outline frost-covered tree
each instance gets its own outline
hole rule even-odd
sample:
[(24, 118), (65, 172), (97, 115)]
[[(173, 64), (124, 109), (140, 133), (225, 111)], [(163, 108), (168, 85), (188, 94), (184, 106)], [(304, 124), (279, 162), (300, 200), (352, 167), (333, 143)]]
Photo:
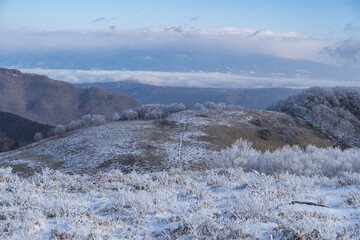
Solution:
[(48, 136), (57, 135), (62, 136), (64, 133), (76, 130), (81, 128), (84, 127), (96, 125), (106, 123), (106, 117), (103, 115), (96, 115), (86, 114), (88, 115), (84, 115), (81, 119), (77, 120), (75, 120), (66, 125), (57, 125), (53, 130)]
[(126, 110), (124, 110), (121, 115), (120, 119), (123, 120), (134, 120), (138, 119), (138, 112), (134, 110), (130, 109)]
[(168, 115), (169, 114), (178, 112), (183, 111), (187, 108), (186, 107), (183, 103), (173, 103), (175, 104), (170, 104), (161, 106), (160, 104), (160, 107), (164, 112), (165, 115)]
[(236, 105), (228, 105), (222, 102), (218, 103), (212, 102), (205, 102), (205, 104), (196, 103), (194, 106), (194, 109), (197, 110), (212, 110), (233, 109), (238, 109), (243, 107)]
[(86, 124), (85, 120), (81, 119), (79, 120), (75, 120), (66, 125), (66, 130), (67, 132), (71, 131), (84, 127)]
[(106, 123), (106, 117), (103, 115), (93, 115), (91, 116), (91, 120), (90, 124), (92, 125), (96, 125)]
[(144, 116), (144, 119), (159, 119), (165, 116), (164, 111), (160, 108), (154, 108), (147, 110)]
[(205, 106), (206, 109), (217, 109), (217, 104), (213, 102), (205, 102), (204, 106)]
[(350, 146), (360, 146), (360, 92), (354, 89), (341, 87), (331, 88), (326, 88), (314, 87), (302, 91), (296, 95), (285, 98), (268, 107), (268, 110), (278, 111), (287, 113), (301, 118), (320, 130), (324, 133), (330, 136), (340, 143)]
[(172, 113), (183, 111), (186, 109), (185, 105), (181, 103), (176, 103), (167, 105), (153, 104), (149, 104), (143, 105), (140, 107), (132, 109), (128, 109), (122, 112), (120, 119), (122, 120), (126, 120), (145, 119), (147, 120), (163, 118), (167, 116)]

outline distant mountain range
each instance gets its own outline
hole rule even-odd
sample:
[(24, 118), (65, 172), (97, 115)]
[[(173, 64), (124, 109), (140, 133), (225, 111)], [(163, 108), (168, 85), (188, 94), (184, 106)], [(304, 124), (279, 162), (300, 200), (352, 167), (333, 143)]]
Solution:
[(14, 114), (0, 111), (0, 152), (2, 152), (15, 149), (28, 144), (32, 142), (36, 133), (41, 133), (44, 135), (51, 127), (51, 126), (38, 123), (21, 117)]
[(118, 82), (90, 83), (80, 84), (76, 85), (83, 88), (100, 87), (112, 92), (120, 92), (137, 99), (145, 104), (167, 104), (177, 102), (181, 102), (187, 105), (188, 107), (193, 108), (196, 103), (204, 103), (208, 101), (218, 103), (223, 102), (229, 105), (240, 105), (247, 108), (254, 109), (264, 109), (271, 104), (284, 97), (298, 93), (300, 89), (280, 88), (269, 88), (247, 89), (226, 89), (204, 88), (157, 86), (144, 84), (134, 81), (122, 81)]
[(97, 87), (87, 89), (83, 89), (66, 82), (52, 80), (46, 76), (34, 74), (26, 74), (14, 69), (0, 68), (0, 111), (8, 112), (16, 114), (34, 121), (51, 125), (62, 124), (81, 118), (84, 114), (101, 114), (109, 117), (115, 112), (120, 112), (125, 109), (139, 106), (142, 104), (137, 100), (119, 93), (112, 93)]

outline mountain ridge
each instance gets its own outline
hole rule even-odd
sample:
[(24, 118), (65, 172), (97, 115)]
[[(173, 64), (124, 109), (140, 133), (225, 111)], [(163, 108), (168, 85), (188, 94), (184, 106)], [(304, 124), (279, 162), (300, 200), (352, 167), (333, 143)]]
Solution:
[(132, 80), (127, 80), (127, 81), (95, 83), (88, 83), (78, 84), (76, 85), (85, 88), (97, 86), (112, 92), (120, 92), (135, 98), (142, 102), (144, 104), (169, 104), (180, 101), (192, 109), (196, 103), (215, 102), (223, 102), (229, 105), (237, 105), (252, 109), (264, 110), (269, 105), (287, 96), (298, 93), (301, 89), (279, 88), (233, 89), (186, 87), (162, 86), (158, 86), (140, 83)]
[(10, 112), (37, 122), (53, 125), (67, 123), (73, 120), (80, 119), (83, 115), (90, 114), (102, 114), (109, 118), (115, 112), (120, 112), (125, 109), (132, 107), (136, 107), (141, 105), (140, 101), (119, 93), (112, 93), (102, 89), (98, 88), (83, 89), (70, 83), (51, 79), (44, 75), (23, 73), (15, 69), (0, 68), (0, 111)]

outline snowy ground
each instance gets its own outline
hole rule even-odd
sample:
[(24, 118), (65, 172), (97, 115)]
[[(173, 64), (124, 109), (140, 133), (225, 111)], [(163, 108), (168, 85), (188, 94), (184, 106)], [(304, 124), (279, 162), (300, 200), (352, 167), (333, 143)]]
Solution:
[(0, 238), (21, 239), (110, 239), (129, 238), (192, 239), (197, 238), (242, 239), (293, 239), (299, 237), (299, 239), (360, 239), (360, 150), (320, 149), (311, 146), (304, 150), (297, 147), (286, 147), (272, 153), (268, 152), (262, 153), (252, 149), (248, 142), (239, 140), (232, 147), (210, 156), (204, 156), (203, 170), (199, 171), (175, 168), (165, 171), (158, 171), (145, 173), (133, 172), (126, 174), (118, 170), (81, 175), (71, 175), (52, 170), (46, 170), (29, 178), (22, 178), (12, 173), (10, 168), (0, 169)]
[[(114, 239), (125, 238), (136, 239), (151, 238), (170, 239), (179, 238), (183, 239), (206, 238), (232, 239), (247, 238), (274, 239), (304, 237), (301, 239), (333, 239), (337, 237), (345, 239), (359, 239), (360, 235), (360, 175), (355, 173), (333, 178), (296, 176), (289, 174), (279, 174), (267, 175), (256, 173), (246, 173), (239, 169), (228, 168), (203, 171), (183, 171), (178, 169), (167, 172), (161, 172), (142, 174), (135, 173), (125, 174), (117, 170), (93, 175), (69, 175), (50, 170), (28, 179), (23, 179), (11, 174), (9, 169), (0, 169), (0, 239)], [(308, 205), (304, 203), (313, 203), (317, 205)]]

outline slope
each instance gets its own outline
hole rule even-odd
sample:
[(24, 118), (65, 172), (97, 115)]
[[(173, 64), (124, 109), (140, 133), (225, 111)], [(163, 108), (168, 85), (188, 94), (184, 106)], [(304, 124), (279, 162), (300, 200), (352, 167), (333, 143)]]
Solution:
[(159, 120), (150, 120), (122, 121), (84, 128), (67, 133), (61, 137), (53, 137), (11, 152), (0, 154), (0, 165), (5, 166), (12, 166), (14, 171), (29, 174), (40, 171), (46, 167), (59, 170), (66, 173), (93, 173), (116, 168), (128, 172), (134, 170), (142, 172), (164, 170), (174, 167), (181, 167), (185, 169), (201, 169), (206, 158), (232, 145), (237, 139), (242, 138), (252, 142), (254, 149), (262, 151), (268, 150), (273, 151), (278, 148), (287, 145), (297, 145), (301, 147), (311, 144), (320, 147), (331, 146), (331, 141), (323, 136), (303, 122), (298, 121), (287, 115), (281, 113), (242, 109), (228, 109), (226, 110), (215, 110), (195, 111), (189, 110), (172, 114), (167, 119)]
[(44, 134), (51, 128), (51, 126), (38, 123), (18, 116), (14, 114), (9, 113), (0, 111), (0, 152), (12, 150), (30, 143), (33, 142), (34, 136), (37, 132)]
[(124, 109), (131, 107), (136, 107), (142, 105), (139, 101), (119, 93), (111, 93), (105, 90), (98, 88), (83, 89), (66, 82), (58, 81), (53, 80), (45, 76), (33, 74), (24, 74), (17, 70), (13, 69), (0, 68), (0, 111), (10, 112), (37, 122), (45, 123), (53, 125), (67, 123), (73, 120), (81, 118), (84, 114), (101, 114), (110, 117), (113, 112), (120, 112)]

